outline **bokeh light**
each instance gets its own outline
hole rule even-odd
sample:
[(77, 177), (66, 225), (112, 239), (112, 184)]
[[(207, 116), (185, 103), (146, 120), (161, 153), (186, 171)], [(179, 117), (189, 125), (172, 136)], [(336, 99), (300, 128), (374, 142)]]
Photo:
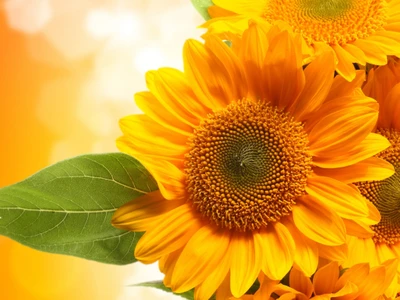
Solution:
[[(2, 143), (0, 159), (0, 188), (23, 179), (52, 163), (80, 154), (118, 151), (114, 141), (120, 134), (117, 120), (126, 115), (140, 112), (133, 102), (133, 93), (146, 89), (144, 74), (148, 70), (166, 66), (182, 68), (182, 46), (187, 38), (199, 39), (203, 32), (196, 28), (203, 21), (188, 0), (137, 0), (133, 1), (111, 0), (8, 0), (0, 3), (0, 39), (2, 43), (2, 54), (0, 58), (0, 136)], [(157, 265), (134, 264), (127, 266), (110, 266), (77, 258), (40, 252), (21, 245), (5, 237), (0, 237), (0, 299), (21, 300), (46, 300), (87, 299), (105, 300), (150, 299), (182, 299), (177, 296), (153, 289), (130, 286), (143, 281), (161, 280), (163, 275), (159, 273)]]

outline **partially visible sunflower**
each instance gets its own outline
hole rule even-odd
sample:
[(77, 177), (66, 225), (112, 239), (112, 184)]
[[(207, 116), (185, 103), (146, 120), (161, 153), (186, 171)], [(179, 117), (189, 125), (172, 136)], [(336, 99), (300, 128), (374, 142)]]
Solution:
[(248, 19), (263, 20), (272, 24), (278, 21), (284, 21), (296, 32), (301, 33), (310, 53), (316, 53), (328, 46), (333, 50), (338, 61), (336, 71), (348, 80), (352, 80), (355, 76), (355, 71), (353, 63), (383, 65), (387, 63), (387, 55), (393, 55), (400, 56), (400, 0), (267, 0), (213, 0), (214, 5), (208, 10), (212, 18), (202, 26), (207, 27), (210, 33), (228, 34), (228, 38), (233, 34), (241, 34), (248, 26)]
[(370, 226), (371, 234), (364, 237), (348, 237), (349, 249), (349, 257), (345, 265), (360, 262), (370, 262), (376, 266), (383, 261), (400, 256), (400, 142), (400, 63), (398, 59), (390, 58), (388, 65), (373, 69), (369, 72), (368, 79), (363, 89), (366, 95), (373, 97), (380, 103), (380, 113), (377, 125), (376, 133), (386, 137), (391, 143), (391, 147), (380, 153), (376, 156), (393, 164), (396, 173), (389, 178), (382, 181), (370, 181), (360, 182), (356, 184), (364, 196), (376, 206), (381, 215), (381, 221), (376, 225)]
[(302, 272), (294, 268), (290, 271), (289, 278), (289, 285), (279, 284), (265, 278), (260, 279), (261, 285), (258, 291), (253, 295), (246, 295), (239, 300), (270, 300), (274, 299), (288, 300), (292, 299), (301, 300), (306, 300), (310, 299), (317, 300), (327, 300), (331, 299), (342, 300), (370, 300), (385, 299), (384, 294), (391, 284), (396, 275), (397, 259), (385, 261), (382, 265), (370, 268), (368, 263), (357, 264), (347, 269), (340, 268), (338, 262), (331, 262), (319, 268), (311, 278), (307, 276)]
[(357, 190), (347, 185), (347, 181), (380, 180), (393, 175), (393, 166), (373, 156), (389, 146), (387, 139), (372, 132), (378, 117), (378, 106), (375, 100), (364, 96), (359, 88), (363, 79), (363, 72), (350, 84), (338, 75), (334, 80), (334, 64), (331, 51), (313, 60), (303, 71), (299, 37), (275, 27), (268, 31), (261, 25), (253, 24), (231, 48), (215, 36), (209, 34), (204, 44), (193, 40), (187, 41), (184, 47), (184, 72), (169, 68), (148, 72), (146, 78), (149, 91), (135, 94), (136, 103), (145, 114), (125, 117), (120, 123), (124, 136), (117, 141), (119, 149), (137, 158), (151, 173), (157, 181), (160, 190), (138, 198), (118, 209), (113, 218), (113, 226), (134, 231), (146, 231), (136, 246), (135, 257), (146, 264), (160, 260), (160, 269), (165, 275), (164, 283), (178, 293), (195, 288), (195, 299), (208, 299), (225, 282), (229, 283), (229, 293), (236, 297), (242, 296), (254, 282), (260, 272), (272, 279), (281, 280), (293, 265), (310, 275), (316, 270), (319, 255), (330, 259), (346, 257), (346, 227), (354, 220), (371, 225), (379, 221), (380, 215)]

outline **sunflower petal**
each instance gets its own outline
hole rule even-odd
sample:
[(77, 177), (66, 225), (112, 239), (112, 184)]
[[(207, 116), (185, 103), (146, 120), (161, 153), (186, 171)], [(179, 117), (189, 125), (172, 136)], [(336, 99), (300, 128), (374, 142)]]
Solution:
[(334, 61), (334, 54), (330, 51), (325, 52), (314, 60), (306, 67), (304, 72), (305, 78), (305, 85), (299, 97), (290, 109), (292, 112), (296, 120), (301, 122), (307, 119), (310, 114), (316, 110), (318, 110), (326, 98), (328, 94), (333, 82), (335, 66)]
[(262, 270), (270, 279), (279, 280), (283, 278), (288, 272), (293, 264), (295, 249), (295, 244), (290, 232), (282, 223), (274, 223), (266, 229), (254, 234), (255, 243), (262, 251)]
[(296, 228), (292, 222), (288, 222), (286, 225), (290, 232), (295, 242), (296, 248), (294, 259), (294, 265), (299, 269), (307, 276), (311, 277), (317, 269), (318, 263), (318, 244), (315, 242), (309, 239), (305, 236)]
[(314, 274), (313, 281), (315, 292), (318, 295), (328, 294), (333, 292), (335, 284), (339, 277), (339, 266), (338, 262), (332, 262), (322, 267)]
[(234, 234), (231, 239), (232, 255), (232, 261), (230, 282), (232, 295), (237, 298), (241, 297), (251, 286), (253, 284), (259, 273), (261, 268), (261, 264), (260, 257), (256, 257), (255, 252), (255, 248), (254, 241), (251, 234)]
[(345, 241), (345, 227), (341, 218), (334, 212), (322, 206), (310, 196), (303, 196), (299, 202), (292, 208), (294, 224), (304, 235), (318, 243), (331, 246), (342, 245)]
[(145, 263), (150, 263), (154, 262), (164, 255), (168, 254), (184, 246), (197, 230), (201, 227), (201, 223), (198, 217), (193, 214), (193, 209), (190, 204), (184, 204), (160, 217), (157, 226), (152, 228), (152, 229), (144, 234), (137, 244), (135, 251), (135, 257), (139, 260)]
[(394, 174), (394, 170), (393, 165), (382, 159), (376, 157), (372, 157), (347, 167), (338, 168), (332, 169), (327, 169), (315, 167), (313, 171), (319, 176), (323, 176), (330, 177), (336, 180), (338, 180), (344, 183), (351, 183), (363, 181), (382, 180), (386, 179)]
[(145, 231), (149, 229), (158, 218), (161, 215), (176, 208), (184, 203), (183, 201), (167, 201), (158, 190), (144, 195), (129, 202), (117, 209), (112, 218), (112, 225), (118, 228), (134, 231)]
[[(266, 99), (279, 108), (284, 109), (292, 104), (304, 87), (305, 79), (301, 61), (301, 50), (299, 46), (295, 44), (290, 32), (286, 31), (282, 31), (277, 34), (275, 38), (271, 40), (266, 55), (263, 72), (264, 76), (263, 80), (264, 86), (264, 94), (266, 95)], [(269, 33), (271, 34), (272, 29)]]
[(366, 199), (356, 190), (341, 182), (328, 177), (312, 176), (307, 180), (306, 192), (311, 196), (321, 201), (328, 207), (337, 213), (339, 216), (350, 219), (356, 217), (367, 217), (369, 212)]
[(316, 166), (324, 168), (338, 168), (348, 166), (359, 162), (371, 157), (384, 150), (391, 146), (390, 142), (384, 137), (379, 134), (370, 133), (366, 138), (352, 149), (346, 153), (346, 154), (328, 157), (314, 157), (313, 162)]
[[(230, 236), (224, 232), (218, 232), (211, 226), (206, 225), (198, 230), (190, 239), (185, 246), (175, 266), (171, 282), (173, 291), (179, 293), (189, 290), (203, 282), (219, 265), (221, 261), (226, 254), (230, 240)], [(221, 280), (226, 276), (222, 276)]]

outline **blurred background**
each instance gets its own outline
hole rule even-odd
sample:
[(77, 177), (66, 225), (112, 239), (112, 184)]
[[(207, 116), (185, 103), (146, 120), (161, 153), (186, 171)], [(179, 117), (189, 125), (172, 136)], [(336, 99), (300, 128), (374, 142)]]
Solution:
[[(145, 89), (144, 75), (147, 70), (165, 66), (170, 66), (182, 69), (182, 45), (187, 38), (199, 38), (203, 31), (195, 28), (203, 22), (188, 0), (15, 0), (0, 0), (0, 187), (15, 183), (45, 167), (60, 160), (85, 153), (116, 152), (115, 140), (120, 134), (117, 121), (124, 115), (140, 112), (133, 102), (133, 93)], [(0, 300), (44, 300), (85, 299), (91, 300), (162, 299), (183, 299), (151, 288), (128, 287), (134, 283), (163, 279), (156, 265), (145, 266), (140, 263), (121, 267), (106, 265), (77, 258), (39, 252), (18, 244), (7, 238), (0, 236)]]

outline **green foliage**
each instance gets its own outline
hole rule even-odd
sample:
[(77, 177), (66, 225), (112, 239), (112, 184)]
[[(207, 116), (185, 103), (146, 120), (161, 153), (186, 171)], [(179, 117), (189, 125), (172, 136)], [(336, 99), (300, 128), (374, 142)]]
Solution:
[(213, 4), (214, 3), (210, 0), (191, 0), (191, 1), (193, 5), (196, 9), (202, 16), (205, 20), (209, 20), (210, 18), (210, 16), (208, 12), (208, 7), (212, 6)]
[(110, 222), (113, 214), (117, 208), (129, 201), (149, 192), (157, 189), (156, 182), (142, 165), (132, 157), (121, 153), (109, 153), (111, 154), (87, 155), (77, 157), (57, 163), (40, 171), (22, 182), (0, 189), (0, 234), (7, 236), (27, 246), (43, 251), (71, 255), (110, 264), (127, 264), (135, 261), (133, 254), (134, 248), (141, 234), (120, 230), (113, 227)]

